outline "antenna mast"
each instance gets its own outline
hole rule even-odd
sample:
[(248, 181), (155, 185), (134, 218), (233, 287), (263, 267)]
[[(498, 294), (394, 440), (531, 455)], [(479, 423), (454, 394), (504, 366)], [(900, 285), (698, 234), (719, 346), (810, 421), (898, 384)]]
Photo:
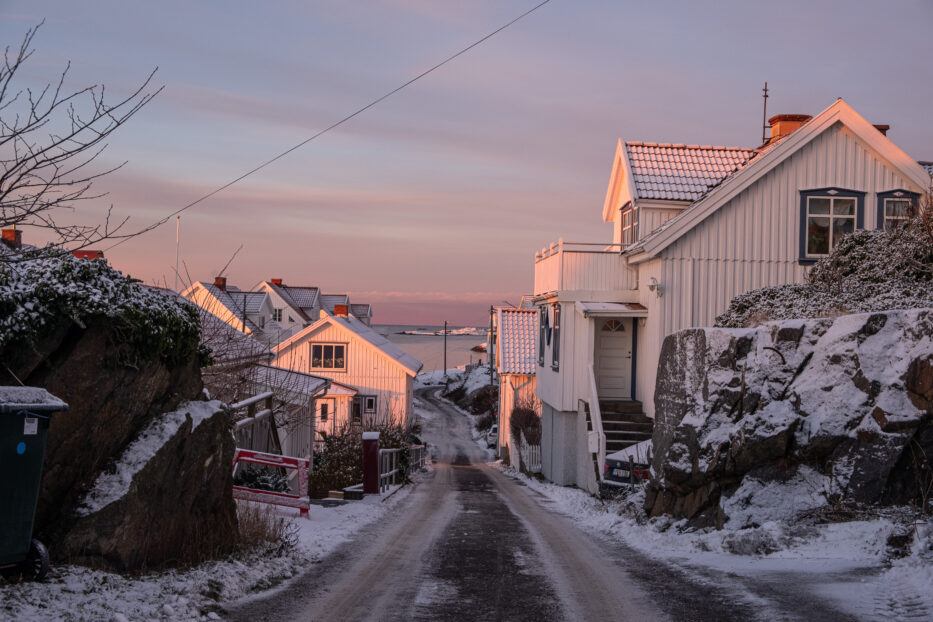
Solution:
[(764, 145), (766, 140), (766, 132), (768, 128), (767, 121), (767, 110), (768, 88), (767, 82), (766, 80), (763, 90), (764, 107), (763, 110), (763, 118), (762, 137), (761, 144)]

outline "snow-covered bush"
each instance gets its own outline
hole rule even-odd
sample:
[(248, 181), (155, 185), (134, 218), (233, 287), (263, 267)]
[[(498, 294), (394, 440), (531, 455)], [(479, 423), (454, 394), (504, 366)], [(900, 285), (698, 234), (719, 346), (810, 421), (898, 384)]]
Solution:
[(810, 271), (808, 284), (794, 284), (762, 288), (736, 296), (726, 311), (716, 318), (716, 326), (738, 328), (758, 325), (766, 321), (838, 316), (844, 314), (900, 309), (933, 307), (933, 239), (918, 222), (909, 227), (886, 231), (876, 230), (855, 232), (842, 238), (829, 256), (818, 261)]
[(141, 285), (110, 267), (102, 260), (87, 261), (70, 255), (46, 257), (24, 254), (15, 261), (0, 263), (0, 353), (7, 353), (34, 343), (49, 329), (67, 318), (81, 326), (94, 317), (107, 317), (115, 320), (114, 324), (126, 343), (132, 344), (140, 355), (162, 360), (169, 364), (186, 361), (199, 354), (206, 358), (206, 353), (199, 350), (200, 323), (197, 312), (191, 305), (180, 303)]

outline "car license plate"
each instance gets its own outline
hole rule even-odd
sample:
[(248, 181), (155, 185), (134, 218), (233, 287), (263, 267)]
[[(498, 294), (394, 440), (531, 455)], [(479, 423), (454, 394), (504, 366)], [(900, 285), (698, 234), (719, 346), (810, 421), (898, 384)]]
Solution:
[(617, 476), (615, 477), (627, 478), (630, 476), (630, 472), (628, 470), (618, 469), (612, 469), (612, 475)]

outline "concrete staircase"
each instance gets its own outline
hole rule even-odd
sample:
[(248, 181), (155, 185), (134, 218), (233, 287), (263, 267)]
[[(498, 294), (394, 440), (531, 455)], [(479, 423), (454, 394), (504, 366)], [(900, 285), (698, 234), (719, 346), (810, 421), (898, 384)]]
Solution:
[(606, 441), (606, 455), (610, 454), (652, 437), (653, 427), (653, 420), (643, 413), (643, 404), (638, 401), (600, 400), (600, 409)]

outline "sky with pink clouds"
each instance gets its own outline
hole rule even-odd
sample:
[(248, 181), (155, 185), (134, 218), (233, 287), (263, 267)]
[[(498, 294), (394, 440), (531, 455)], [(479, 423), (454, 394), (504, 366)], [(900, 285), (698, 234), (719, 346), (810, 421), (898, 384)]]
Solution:
[[(840, 96), (871, 122), (891, 124), (890, 138), (915, 159), (933, 160), (933, 83), (930, 56), (933, 3), (928, 1), (856, 2), (641, 2), (552, 0), (541, 9), (399, 93), (252, 176), (183, 213), (180, 253), (191, 279), (211, 280), (242, 244), (227, 272), (229, 282), (245, 288), (272, 277), (373, 303), (376, 323), (484, 324), (489, 305), (515, 301), (532, 288), (534, 251), (560, 238), (575, 241), (611, 241), (601, 211), (617, 139), (756, 147), (761, 137), (761, 86), (770, 82), (769, 113), (817, 113)], [(156, 65), (155, 82), (165, 90), (114, 136), (100, 163), (129, 163), (96, 185), (110, 196), (76, 213), (77, 219), (98, 220), (109, 205), (139, 229), (222, 185), (386, 93), (534, 6), (537, 0), (290, 2), (59, 2), (0, 0), (0, 41), (17, 47), (27, 29), (45, 18), (20, 85), (33, 87), (52, 81), (70, 60), (69, 86), (103, 83), (114, 98), (132, 91)], [(175, 221), (107, 252), (111, 265), (147, 282), (173, 285)]]

